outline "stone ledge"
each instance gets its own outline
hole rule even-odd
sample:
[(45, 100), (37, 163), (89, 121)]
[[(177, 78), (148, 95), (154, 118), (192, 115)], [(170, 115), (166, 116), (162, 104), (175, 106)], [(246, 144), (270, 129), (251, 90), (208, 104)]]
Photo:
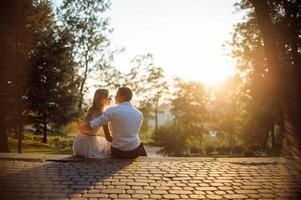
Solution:
[[(101, 160), (110, 161), (117, 161), (115, 160), (121, 161), (120, 159), (106, 158), (102, 159), (86, 158), (79, 157), (71, 155), (53, 154), (34, 154), (20, 153), (22, 154), (14, 153), (0, 153), (0, 160), (14, 160), (38, 162), (47, 162), (51, 161), (58, 162), (96, 162)], [(130, 160), (128, 159), (122, 159), (125, 160)]]
[[(164, 161), (170, 161), (203, 162), (210, 162), (215, 161), (236, 164), (248, 165), (249, 164), (276, 164), (290, 162), (301, 162), (290, 157), (243, 157), (223, 158), (201, 157), (139, 157), (134, 160), (141, 161), (153, 162)], [(77, 157), (72, 155), (52, 154), (36, 154), (20, 153), (22, 154), (14, 153), (0, 153), (0, 160), (20, 160), (24, 161), (45, 162), (49, 161), (62, 162), (97, 162), (101, 160), (109, 162), (113, 161), (130, 160), (134, 159), (122, 159), (106, 158), (102, 159), (90, 158), (85, 158)]]
[(277, 164), (291, 162), (301, 162), (299, 161), (289, 157), (236, 157), (234, 158), (218, 158), (217, 160), (221, 162), (225, 162), (233, 164), (250, 165), (256, 165), (273, 164)]

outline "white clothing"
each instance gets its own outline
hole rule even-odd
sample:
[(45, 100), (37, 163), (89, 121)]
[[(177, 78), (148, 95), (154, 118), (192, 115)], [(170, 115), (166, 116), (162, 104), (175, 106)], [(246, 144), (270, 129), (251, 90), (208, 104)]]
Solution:
[(109, 122), (112, 129), (112, 135), (113, 139), (112, 144), (113, 147), (123, 151), (130, 151), (136, 148), (140, 145), (140, 141), (138, 136), (140, 128), (142, 123), (143, 117), (142, 113), (129, 102), (124, 102), (120, 104), (109, 108), (99, 116), (90, 122), (90, 126), (94, 129), (101, 127)]
[(73, 145), (73, 154), (77, 156), (82, 156), (86, 158), (105, 158), (110, 157), (111, 153), (111, 149), (110, 142), (107, 141), (104, 137), (98, 136), (92, 136), (81, 133), (78, 133), (74, 140)]
[(87, 134), (82, 133), (78, 133), (74, 140), (73, 145), (73, 154), (78, 156), (82, 156), (86, 158), (103, 158), (110, 157), (111, 151), (111, 143), (107, 141), (104, 137), (98, 136), (97, 135), (100, 129), (101, 128), (97, 128), (86, 132)]

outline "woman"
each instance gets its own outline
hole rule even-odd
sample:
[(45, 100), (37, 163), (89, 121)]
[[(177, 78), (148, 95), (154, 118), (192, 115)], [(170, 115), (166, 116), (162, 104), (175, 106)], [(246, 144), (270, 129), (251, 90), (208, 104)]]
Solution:
[[(88, 158), (105, 158), (110, 156), (110, 151), (112, 138), (109, 132), (108, 124), (103, 127), (106, 138), (98, 136), (99, 129), (92, 130), (85, 132), (80, 132), (76, 137), (73, 143), (73, 151), (74, 155), (83, 157)], [(85, 118), (85, 122), (88, 123), (95, 118), (100, 115), (104, 110), (105, 106), (110, 104), (111, 99), (109, 96), (109, 91), (105, 89), (99, 89), (95, 91), (92, 106), (88, 110)]]

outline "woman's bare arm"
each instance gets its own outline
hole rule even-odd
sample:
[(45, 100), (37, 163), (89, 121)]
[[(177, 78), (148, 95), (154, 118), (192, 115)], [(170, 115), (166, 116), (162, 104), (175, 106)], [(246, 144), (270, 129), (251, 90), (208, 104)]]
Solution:
[(112, 142), (112, 137), (109, 130), (108, 124), (107, 124), (103, 126), (104, 134), (105, 132), (105, 137), (107, 141)]

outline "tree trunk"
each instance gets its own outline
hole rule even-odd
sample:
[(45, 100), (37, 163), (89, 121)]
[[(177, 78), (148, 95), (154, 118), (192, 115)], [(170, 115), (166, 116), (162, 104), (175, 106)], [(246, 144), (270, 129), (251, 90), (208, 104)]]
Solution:
[(272, 119), (270, 130), (271, 132), (271, 147), (274, 152), (276, 146), (275, 137), (275, 128), (274, 119)]
[(301, 125), (300, 121), (301, 117), (301, 57), (298, 51), (299, 51), (297, 45), (300, 38), (299, 31), (297, 31), (299, 27), (300, 21), (298, 16), (298, 12), (300, 12), (299, 8), (292, 2), (289, 3), (287, 0), (283, 0), (283, 5), (286, 15), (290, 24), (287, 29), (286, 36), (286, 40), (291, 49), (290, 53), (292, 58), (293, 64), (292, 72), (294, 80), (292, 82), (293, 94), (291, 95), (289, 111), (290, 111), (288, 117), (290, 121), (289, 126), (291, 126), (291, 132), (292, 132), (288, 138), (289, 145), (293, 144), (298, 147), (294, 147), (293, 151), (300, 156), (301, 142)]
[(279, 116), (278, 114), (279, 120), (278, 118), (279, 122), (278, 120), (279, 130), (279, 139), (278, 139), (279, 141), (277, 143), (277, 150), (279, 150), (279, 152), (282, 152), (284, 133), (285, 133), (285, 127), (284, 122), (285, 124), (283, 114), (281, 109), (279, 106)]
[(262, 147), (263, 151), (267, 152), (268, 151), (268, 147), (269, 135), (270, 127), (267, 127), (265, 131), (264, 132), (264, 137), (262, 139)]
[(285, 35), (288, 39), (285, 41), (290, 45), (291, 49), (290, 53), (292, 58), (293, 64), (293, 75), (295, 76), (296, 82), (296, 93), (298, 100), (301, 100), (301, 57), (298, 51), (298, 46), (297, 46), (299, 38), (299, 31), (297, 31), (299, 27), (300, 21), (300, 19), (298, 19), (298, 15), (299, 9), (296, 5), (293, 5), (293, 3), (290, 3), (286, 0), (283, 1), (283, 6), (285, 11), (287, 20), (289, 20), (290, 24), (286, 30), (286, 34)]
[[(2, 123), (0, 122), (1, 123), (0, 126), (0, 152), (8, 153), (9, 151), (8, 141), (8, 137), (6, 132), (6, 128), (3, 123), (2, 121)], [(1, 119), (1, 121), (3, 120), (5, 119)]]
[(48, 119), (44, 118), (43, 125), (43, 136), (42, 143), (47, 143), (48, 139), (47, 141), (47, 120)]
[(18, 131), (18, 153), (22, 153), (22, 146), (23, 132), (23, 127), (21, 126), (20, 125), (17, 131)]
[(299, 123), (294, 114), (301, 115), (295, 110), (290, 106), (291, 102), (287, 97), (285, 93), (283, 81), (282, 77), (280, 77), (281, 71), (280, 64), (278, 58), (278, 54), (274, 34), (275, 32), (273, 28), (269, 14), (268, 5), (266, 0), (250, 0), (254, 7), (257, 18), (258, 23), (263, 39), (264, 43), (265, 57), (266, 55), (269, 71), (269, 75), (274, 85), (273, 91), (275, 95), (279, 100), (283, 114), (284, 120), (284, 139), (283, 154), (287, 154), (292, 155), (297, 158), (301, 158), (301, 136), (300, 132), (301, 128)]
[(158, 132), (158, 112), (159, 102), (159, 98), (156, 98), (156, 102), (155, 113), (155, 134), (159, 133)]
[(229, 155), (232, 155), (233, 147), (233, 135), (232, 131), (229, 131), (229, 153), (228, 151)]
[[(0, 92), (2, 96), (1, 95), (0, 102), (0, 111), (1, 109), (0, 116), (0, 152), (9, 152), (8, 140), (7, 131), (6, 115), (6, 107), (7, 103), (4, 101), (7, 99), (2, 97), (6, 95), (3, 95), (5, 89), (4, 89), (6, 82), (5, 84), (4, 73), (3, 66), (1, 66), (0, 69)], [(0, 49), (0, 53), (2, 52)]]
[(79, 94), (80, 92), (80, 96), (78, 108), (81, 110), (83, 102), (84, 94), (84, 89), (85, 83), (87, 79), (88, 73), (88, 65), (89, 67), (88, 63), (89, 65), (88, 61), (87, 54), (86, 52), (85, 59), (85, 69), (82, 81), (81, 82), (80, 89)]

